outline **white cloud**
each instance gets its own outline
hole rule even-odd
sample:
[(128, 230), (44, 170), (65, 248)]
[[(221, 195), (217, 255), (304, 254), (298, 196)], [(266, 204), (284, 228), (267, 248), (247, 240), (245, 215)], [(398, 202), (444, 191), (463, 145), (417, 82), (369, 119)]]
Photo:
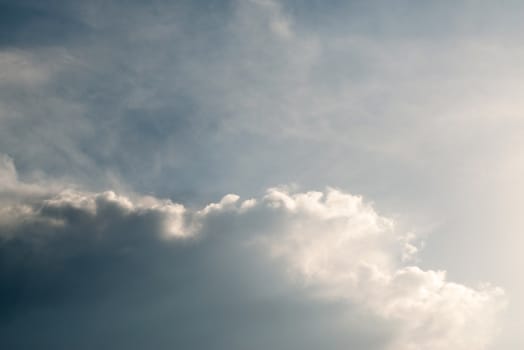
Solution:
[[(248, 249), (254, 249), (258, 252), (251, 259), (259, 259), (270, 268), (284, 269), (290, 282), (295, 284), (314, 300), (346, 303), (359, 306), (372, 316), (394, 324), (394, 333), (387, 350), (425, 349), (430, 350), (452, 349), (456, 350), (485, 349), (498, 331), (498, 314), (504, 306), (505, 299), (502, 289), (486, 285), (475, 289), (447, 280), (445, 271), (424, 270), (418, 266), (406, 265), (406, 256), (416, 255), (412, 234), (403, 234), (396, 231), (393, 221), (380, 215), (360, 197), (329, 188), (324, 192), (291, 193), (284, 189), (270, 188), (262, 199), (241, 201), (238, 195), (228, 194), (219, 203), (212, 203), (199, 210), (191, 210), (180, 204), (147, 196), (121, 196), (111, 191), (95, 193), (67, 189), (48, 194), (46, 198), (27, 198), (4, 207), (0, 219), (0, 231), (6, 240), (25, 233), (23, 227), (33, 222), (48, 228), (47, 232), (53, 232), (54, 228), (85, 226), (80, 228), (90, 234), (113, 234), (110, 230), (117, 230), (119, 223), (145, 219), (147, 234), (176, 239), (198, 237), (205, 241), (210, 234), (226, 243), (231, 235)], [(25, 190), (27, 185), (17, 181), (12, 187), (16, 171), (9, 158), (3, 158), (4, 176), (15, 192), (17, 186)]]
[(484, 349), (498, 332), (497, 315), (504, 303), (503, 291), (499, 288), (484, 286), (478, 289), (469, 288), (463, 285), (447, 281), (445, 271), (424, 270), (416, 266), (405, 266), (402, 261), (406, 254), (414, 254), (413, 246), (403, 244), (409, 237), (395, 232), (393, 222), (378, 215), (370, 206), (363, 203), (362, 198), (331, 189), (325, 193), (313, 192), (292, 194), (272, 188), (266, 197), (266, 204), (278, 210), (283, 210), (291, 214), (281, 232), (263, 240), (274, 256), (281, 258), (293, 273), (304, 278), (306, 284), (312, 286), (319, 297), (350, 300), (389, 320), (394, 320), (398, 326), (396, 338), (390, 349)]

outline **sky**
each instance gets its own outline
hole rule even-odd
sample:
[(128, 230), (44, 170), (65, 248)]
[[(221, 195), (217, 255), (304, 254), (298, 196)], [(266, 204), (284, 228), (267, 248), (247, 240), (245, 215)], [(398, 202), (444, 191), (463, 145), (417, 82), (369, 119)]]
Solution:
[(519, 91), (524, 90), (523, 4), (517, 1), (461, 1), (175, 0), (129, 1), (0, 0), (0, 349), (212, 349), (515, 350), (524, 347), (520, 326), (524, 321), (523, 237), (524, 181), (524, 104)]

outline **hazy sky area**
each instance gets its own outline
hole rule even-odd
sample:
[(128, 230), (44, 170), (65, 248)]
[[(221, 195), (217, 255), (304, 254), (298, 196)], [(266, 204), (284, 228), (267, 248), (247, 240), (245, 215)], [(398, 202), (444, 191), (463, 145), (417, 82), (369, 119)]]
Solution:
[(524, 348), (524, 275), (518, 269), (524, 265), (524, 51), (524, 4), (519, 1), (380, 1), (174, 0), (128, 1), (0, 0), (0, 349), (95, 349), (128, 350), (162, 349), (267, 350), (519, 350)]

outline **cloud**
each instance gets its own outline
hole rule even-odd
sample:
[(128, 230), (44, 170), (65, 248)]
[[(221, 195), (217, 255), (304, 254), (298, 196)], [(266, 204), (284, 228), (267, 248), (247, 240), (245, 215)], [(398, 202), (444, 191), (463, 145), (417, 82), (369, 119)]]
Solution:
[(15, 52), (0, 52), (0, 64), (3, 68), (2, 74), (0, 77), (0, 84), (5, 88), (13, 89), (22, 86), (34, 86), (44, 83), (49, 77), (49, 69), (43, 65), (39, 65), (38, 62), (27, 53)]
[(284, 265), (300, 277), (322, 297), (348, 300), (364, 307), (387, 320), (394, 320), (398, 327), (396, 336), (391, 345), (390, 349), (483, 349), (497, 332), (498, 327), (496, 315), (503, 303), (502, 289), (485, 286), (476, 290), (446, 280), (444, 271), (423, 270), (417, 266), (401, 264), (403, 259), (417, 252), (405, 237), (395, 231), (391, 221), (378, 215), (369, 205), (363, 203), (362, 198), (331, 189), (324, 192), (311, 192), (290, 194), (285, 191), (271, 188), (265, 198), (266, 205), (285, 212), (287, 217), (278, 234), (269, 238), (265, 235), (261, 238), (272, 254), (284, 261)]
[(88, 34), (90, 29), (81, 21), (76, 20), (70, 5), (56, 1), (45, 5), (37, 1), (29, 0), (16, 1), (18, 2), (6, 1), (0, 2), (0, 49), (7, 47), (10, 48), (20, 48), (50, 46), (70, 42)]
[[(522, 81), (521, 48), (517, 40), (522, 32), (521, 7), (465, 2), (454, 4), (382, 4), (378, 2), (333, 2), (233, 1), (68, 1), (0, 0), (0, 61), (0, 149), (16, 158), (19, 176), (27, 181), (3, 190), (0, 196), (0, 211), (10, 236), (21, 223), (65, 232), (76, 225), (60, 217), (42, 217), (37, 208), (58, 195), (91, 203), (112, 202), (124, 223), (128, 217), (142, 222), (154, 238), (185, 230), (184, 238), (205, 229), (208, 218), (238, 206), (231, 197), (208, 206), (208, 213), (197, 218), (193, 207), (205, 208), (208, 201), (230, 191), (244, 197), (257, 194), (237, 215), (247, 217), (267, 204), (259, 193), (272, 184), (298, 182), (305, 188), (321, 188), (330, 183), (376, 200), (385, 212), (392, 212), (426, 227), (441, 222), (423, 259), (429, 266), (448, 266), (455, 279), (471, 282), (485, 278), (507, 287), (508, 292), (519, 296), (523, 283), (514, 277), (512, 267), (521, 255), (514, 239), (521, 226), (521, 192), (524, 169), (514, 150), (522, 149)], [(304, 264), (298, 257), (283, 253), (298, 250), (310, 258), (316, 256), (291, 239), (286, 242), (265, 242), (265, 249), (280, 253), (266, 259), (281, 262), (295, 279), (309, 279), (316, 296), (354, 300), (358, 295), (340, 296), (323, 279), (323, 264)], [(391, 262), (387, 280), (374, 287), (389, 290), (400, 272), (416, 281), (419, 271), (406, 269), (416, 261), (416, 246), (404, 234), (384, 249), (405, 262)], [(390, 324), (397, 313), (380, 314), (394, 296), (380, 296), (366, 307)], [(162, 200), (129, 195), (130, 191), (175, 199), (185, 204), (184, 213), (167, 214), (167, 208), (181, 208)], [(516, 324), (513, 339), (520, 339), (520, 320), (523, 308), (514, 303), (507, 323)], [(436, 290), (453, 286), (435, 270)], [(398, 334), (407, 334), (415, 327), (401, 320)], [(339, 287), (350, 283), (332, 270), (331, 275)], [(122, 197), (132, 204), (128, 212), (119, 210)], [(28, 179), (55, 178), (41, 186)], [(83, 185), (81, 189), (60, 184), (65, 181)], [(432, 274), (421, 269), (422, 282)], [(125, 196), (102, 192), (106, 187)], [(278, 226), (270, 215), (264, 222)], [(293, 201), (294, 194), (279, 190)], [(99, 220), (95, 213), (84, 220)], [(291, 210), (281, 207), (280, 215)], [(232, 222), (224, 213), (222, 221)], [(188, 239), (175, 239), (177, 245)]]
[[(220, 201), (198, 209), (148, 196), (118, 195), (111, 191), (98, 193), (67, 189), (44, 189), (35, 196), (27, 196), (27, 184), (17, 180), (12, 160), (4, 157), (1, 177), (10, 180), (9, 192), (24, 194), (4, 204), (0, 218), (0, 302), (2, 310), (0, 333), (3, 345), (13, 349), (35, 345), (113, 348), (170, 348), (174, 346), (225, 349), (237, 348), (316, 349), (430, 349), (484, 349), (497, 333), (498, 315), (505, 302), (502, 289), (485, 285), (476, 289), (446, 280), (445, 272), (422, 269), (407, 262), (417, 253), (410, 236), (397, 232), (393, 221), (380, 215), (360, 197), (330, 188), (323, 192), (291, 192), (283, 188), (270, 188), (262, 198), (243, 200), (229, 193)], [(33, 327), (38, 328), (29, 338), (23, 334)], [(58, 341), (55, 327), (65, 334)]]
[[(386, 6), (349, 4), (322, 5), (315, 1), (300, 4), (272, 1), (127, 2), (56, 2), (46, 6), (34, 1), (8, 1), (6, 6), (17, 11), (17, 30), (50, 22), (55, 23), (62, 33), (71, 33), (73, 40), (66, 40), (42, 30), (27, 29), (31, 39), (44, 44), (28, 43), (23, 50), (6, 47), (0, 57), (6, 72), (7, 84), (0, 94), (0, 148), (16, 157), (22, 174), (38, 169), (52, 176), (68, 176), (96, 191), (122, 182), (141, 192), (191, 198), (230, 191), (246, 195), (275, 184), (296, 181), (314, 189), (331, 183), (375, 197), (405, 198), (393, 193), (395, 188), (415, 187), (415, 194), (437, 187), (432, 175), (444, 168), (454, 171), (465, 160), (489, 154), (492, 162), (503, 158), (508, 139), (520, 147), (519, 122), (520, 99), (515, 94), (523, 80), (518, 78), (520, 49), (489, 37), (473, 43), (459, 28), (488, 12), (466, 6), (464, 16), (450, 16), (448, 6), (438, 4), (402, 7), (399, 11), (385, 11)], [(73, 23), (84, 23), (89, 29), (87, 34), (70, 28)], [(412, 207), (422, 207), (427, 201), (411, 195)], [(471, 175), (453, 174), (442, 179), (448, 182)], [(505, 137), (489, 137), (494, 130)], [(442, 26), (443, 21), (453, 22), (454, 26)], [(314, 170), (319, 166), (326, 170), (321, 174)], [(42, 36), (51, 36), (52, 46)], [(432, 196), (445, 192), (439, 187)], [(467, 167), (477, 171), (477, 163)], [(298, 170), (288, 164), (300, 164)], [(265, 173), (266, 166), (275, 169)]]

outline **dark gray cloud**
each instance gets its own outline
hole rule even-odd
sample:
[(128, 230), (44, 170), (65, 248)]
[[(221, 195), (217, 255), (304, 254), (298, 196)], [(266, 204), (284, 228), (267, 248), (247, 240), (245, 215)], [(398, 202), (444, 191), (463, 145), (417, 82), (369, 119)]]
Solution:
[(206, 238), (170, 241), (163, 238), (162, 213), (154, 210), (129, 210), (120, 200), (105, 194), (93, 197), (96, 208), (96, 214), (76, 200), (66, 200), (55, 202), (38, 201), (30, 206), (34, 213), (15, 223), (0, 225), (0, 347), (9, 349), (73, 347), (79, 349), (151, 349), (193, 348), (238, 349), (319, 349), (381, 349), (388, 340), (391, 326), (344, 301), (334, 302), (314, 300), (287, 279), (283, 269), (264, 261), (257, 250), (246, 247), (243, 240), (254, 232), (232, 224), (230, 217), (212, 219), (201, 234)]
[(12, 349), (62, 347), (116, 349), (174, 348), (265, 349), (269, 346), (278, 349), (416, 349), (423, 347), (430, 350), (485, 348), (496, 334), (498, 315), (505, 302), (503, 290), (487, 285), (474, 289), (447, 280), (444, 271), (424, 270), (413, 264), (418, 249), (413, 243), (414, 236), (395, 231), (392, 220), (380, 216), (362, 198), (331, 189), (321, 192), (292, 193), (282, 188), (271, 188), (263, 198), (243, 200), (233, 193), (198, 210), (150, 196), (123, 196), (110, 192), (96, 193), (18, 181), (12, 161), (4, 156), (1, 163), (0, 259), (0, 346)]

